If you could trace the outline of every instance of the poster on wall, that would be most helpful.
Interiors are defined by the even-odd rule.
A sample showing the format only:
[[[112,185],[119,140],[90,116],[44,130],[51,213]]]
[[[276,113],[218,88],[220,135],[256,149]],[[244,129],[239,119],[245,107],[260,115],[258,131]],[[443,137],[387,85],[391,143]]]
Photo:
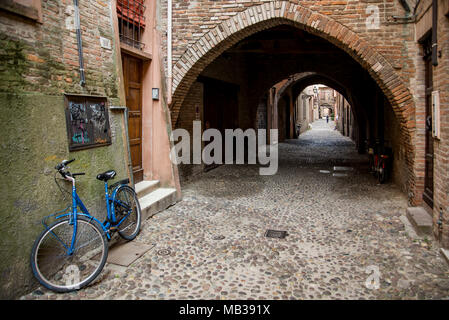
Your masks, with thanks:
[[[107,106],[107,99],[104,97],[89,96],[69,95],[65,95],[65,108],[67,128],[69,151],[75,151],[99,146],[110,145],[111,141],[110,127]]]

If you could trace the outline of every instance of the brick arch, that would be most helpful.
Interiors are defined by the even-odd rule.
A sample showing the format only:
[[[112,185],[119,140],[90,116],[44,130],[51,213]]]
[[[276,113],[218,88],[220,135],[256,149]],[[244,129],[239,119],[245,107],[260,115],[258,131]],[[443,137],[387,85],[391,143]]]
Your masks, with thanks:
[[[293,85],[299,81],[301,81],[310,77],[317,75],[317,73],[315,72],[300,72],[302,73],[297,73],[289,77],[289,78],[285,84],[280,88],[276,94],[279,96],[282,96],[286,91],[288,89],[293,86]]]
[[[232,46],[252,34],[281,25],[290,25],[304,30],[327,40],[347,53],[367,71],[388,99],[399,122],[406,152],[406,160],[409,170],[409,189],[414,190],[415,183],[414,164],[414,150],[411,132],[415,129],[414,111],[415,107],[412,95],[392,66],[370,43],[346,26],[327,16],[311,10],[291,1],[272,1],[259,5],[255,5],[221,22],[204,34],[197,42],[190,46],[178,60],[173,68],[173,80],[172,85],[173,93],[171,106],[172,126],[176,123],[182,103],[190,88],[200,73],[217,57]]]
[[[358,107],[360,103],[356,103],[356,94],[350,90],[346,85],[339,82],[333,79],[326,75],[315,72],[306,72],[302,73],[296,74],[281,87],[276,95],[281,96],[286,93],[287,89],[291,88],[294,99],[307,87],[310,85],[319,84],[323,84],[338,91],[351,105],[353,109],[355,119],[366,118],[366,114]]]
[[[367,120],[367,115],[361,106],[358,95],[344,84],[326,75],[315,72],[303,72],[295,75],[280,88],[277,95],[281,96],[287,94],[287,90],[291,88],[292,98],[295,100],[304,89],[310,85],[321,84],[325,85],[339,92],[349,103],[352,109],[354,119],[357,123],[359,129],[364,127],[363,122]],[[355,141],[358,149],[365,149],[364,140],[360,139]]]
[[[324,84],[329,86],[336,90],[341,94],[348,100],[348,92],[344,85],[333,79],[325,75],[315,72],[303,72],[294,75],[281,87],[277,93],[278,97],[284,95],[287,89],[294,87],[299,84],[301,84],[300,89],[294,90],[298,93],[294,93],[294,95],[299,95],[299,93],[309,85],[318,84]]]

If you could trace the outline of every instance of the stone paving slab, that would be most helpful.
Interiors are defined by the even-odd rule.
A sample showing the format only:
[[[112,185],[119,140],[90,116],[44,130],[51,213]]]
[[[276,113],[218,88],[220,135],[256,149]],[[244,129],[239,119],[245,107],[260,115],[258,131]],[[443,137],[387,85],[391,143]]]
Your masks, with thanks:
[[[109,249],[108,254],[107,262],[113,264],[127,267],[143,255],[152,248],[152,246],[134,241],[129,242],[119,242]]]

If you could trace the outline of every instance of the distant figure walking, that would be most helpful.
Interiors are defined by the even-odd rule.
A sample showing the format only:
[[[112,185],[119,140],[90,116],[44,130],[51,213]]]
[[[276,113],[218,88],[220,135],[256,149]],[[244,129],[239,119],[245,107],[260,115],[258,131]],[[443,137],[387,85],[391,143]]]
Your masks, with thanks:
[[[326,121],[328,124],[329,120],[329,115],[326,115]]]

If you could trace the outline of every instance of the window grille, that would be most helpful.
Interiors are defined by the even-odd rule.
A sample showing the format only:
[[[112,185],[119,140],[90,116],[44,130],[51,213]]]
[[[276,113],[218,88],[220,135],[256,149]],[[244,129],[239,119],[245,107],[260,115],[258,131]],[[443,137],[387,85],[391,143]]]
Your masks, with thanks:
[[[138,49],[141,50],[144,48],[144,44],[142,41],[142,35],[145,28],[146,24],[144,13],[146,8],[144,4],[145,0],[117,0],[117,10],[119,29],[120,40],[121,42]]]

